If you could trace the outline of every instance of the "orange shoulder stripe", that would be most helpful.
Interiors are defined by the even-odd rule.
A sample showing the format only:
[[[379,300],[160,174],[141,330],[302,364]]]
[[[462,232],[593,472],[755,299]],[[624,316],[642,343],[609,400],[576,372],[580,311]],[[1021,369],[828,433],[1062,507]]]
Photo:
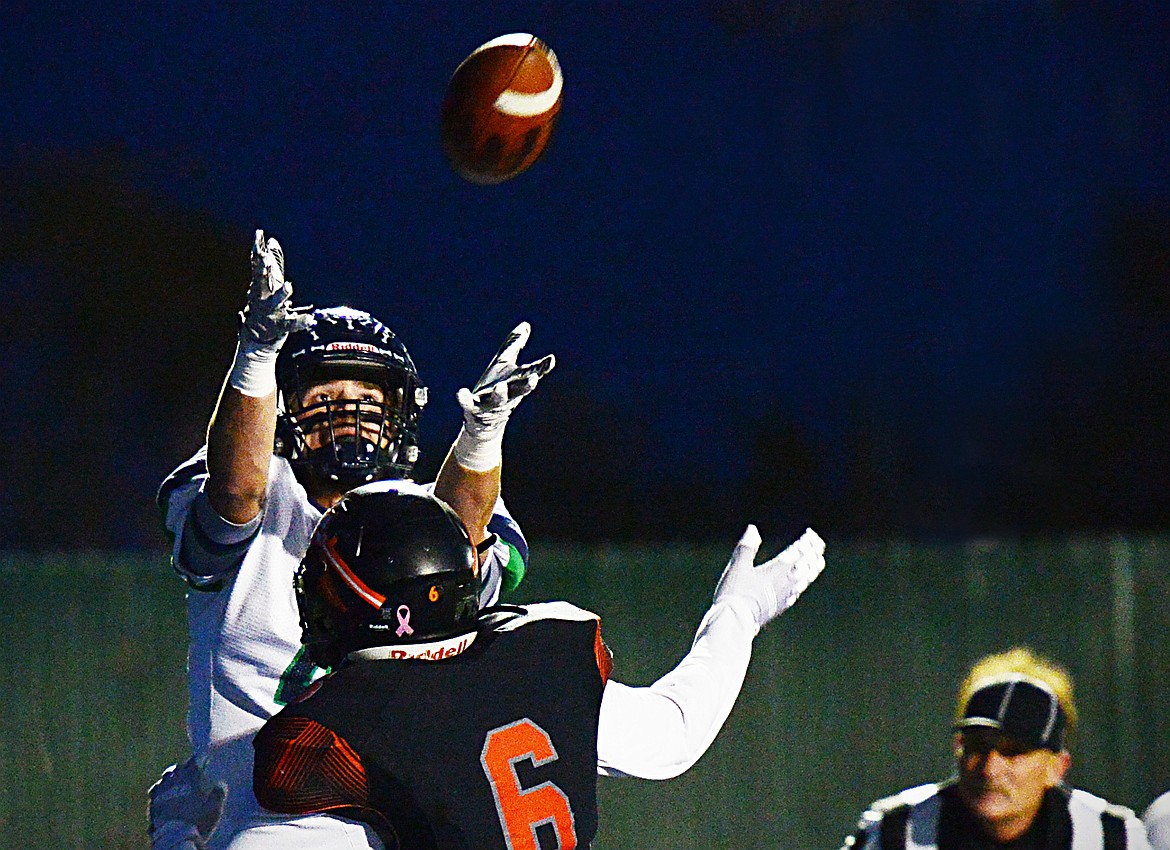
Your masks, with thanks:
[[[368,780],[359,756],[345,740],[328,728],[310,719],[296,716],[288,717],[279,714],[267,722],[253,741],[256,754],[254,772],[254,793],[261,805],[274,812],[290,814],[311,814],[344,807],[366,807],[369,799]]]
[[[596,628],[595,643],[594,649],[597,665],[600,673],[603,686],[607,682],[613,667],[613,656],[611,651],[605,642],[602,636],[600,619],[598,619]]]

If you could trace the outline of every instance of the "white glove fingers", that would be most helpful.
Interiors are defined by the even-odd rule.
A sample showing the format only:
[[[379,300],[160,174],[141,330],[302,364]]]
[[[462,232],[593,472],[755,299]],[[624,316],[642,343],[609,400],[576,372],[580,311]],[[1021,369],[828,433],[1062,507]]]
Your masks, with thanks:
[[[512,330],[501,346],[500,354],[509,354],[512,362],[515,362],[515,355],[527,344],[531,331],[531,327],[530,323],[526,321],[522,321]]]
[[[825,544],[823,539],[811,528],[807,528],[798,541],[804,543],[811,547],[811,551],[823,553],[825,549]]]
[[[789,608],[824,568],[824,542],[810,529],[779,554],[760,565],[753,566],[761,541],[759,533],[754,525],[749,525],[738,543],[716,588],[715,601],[739,597],[751,603],[757,626],[762,627]]]
[[[283,253],[278,242],[275,238],[270,237],[267,241],[266,250],[264,254],[264,272],[263,279],[266,286],[267,295],[274,296],[279,294],[285,297],[291,296],[291,286],[284,279],[284,264]]]
[[[499,380],[510,372],[515,366],[519,353],[527,343],[532,328],[528,322],[521,322],[507,337],[485,371],[473,386],[473,390],[478,391]]]
[[[798,564],[802,558],[815,554],[824,552],[824,541],[811,529],[806,529],[802,536],[773,558],[769,563],[775,563],[791,565]]]
[[[786,605],[791,605],[820,574],[825,566],[823,541],[813,533],[811,538],[806,539],[810,533],[806,531],[806,536],[799,541],[802,545],[802,554],[798,561],[791,566],[788,579],[791,587]]]
[[[755,558],[762,541],[756,525],[749,524],[735,545],[720,580],[716,592],[717,597],[720,588],[729,583],[738,584],[743,579],[737,579],[736,575],[745,576],[752,571]]]
[[[737,545],[742,546],[751,550],[754,557],[762,543],[762,539],[757,527],[753,524],[748,524]]]
[[[503,383],[508,386],[508,399],[522,398],[534,389],[542,378],[555,366],[555,358],[550,354],[541,360],[518,367]]]
[[[283,249],[274,237],[265,237],[263,229],[257,229],[254,233],[251,261],[252,278],[247,297],[247,305],[241,316],[240,338],[248,344],[279,348],[290,332],[311,328],[313,324],[312,307],[294,308],[291,303],[293,292],[292,282],[285,279]]]
[[[542,378],[555,366],[555,358],[550,354],[538,361],[515,368],[511,373],[501,377],[498,381],[481,386],[472,394],[479,405],[494,407],[511,402],[516,402],[534,389]]]
[[[284,261],[283,252],[277,240],[272,237],[265,239],[263,230],[258,228],[255,232],[251,258],[252,272],[252,291],[257,298],[269,298],[286,289],[286,282],[284,276]],[[285,293],[291,295],[291,289]]]
[[[463,413],[464,427],[457,441],[456,460],[467,469],[488,469],[499,463],[499,444],[505,426],[512,412],[536,386],[540,379],[555,366],[555,357],[548,355],[532,363],[517,367],[518,355],[528,339],[531,329],[527,322],[521,322],[510,334],[488,368],[472,388],[461,388],[456,395]]]
[[[537,379],[542,378],[553,370],[556,364],[555,355],[549,354],[539,360],[521,367],[524,370],[531,370],[536,373]]]
[[[267,248],[270,255],[272,256],[276,271],[283,273],[284,263],[283,251],[279,243],[274,237],[270,237],[267,241]]]
[[[792,575],[796,575],[808,565],[819,562],[823,566],[824,541],[809,528],[800,538],[768,562],[768,566],[774,564],[779,568],[786,570]]]

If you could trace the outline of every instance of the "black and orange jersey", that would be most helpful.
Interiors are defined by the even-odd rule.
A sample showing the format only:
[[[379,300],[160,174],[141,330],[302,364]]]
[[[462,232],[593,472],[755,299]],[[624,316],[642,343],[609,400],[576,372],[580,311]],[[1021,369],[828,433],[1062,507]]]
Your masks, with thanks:
[[[333,813],[370,822],[390,850],[489,850],[588,847],[596,831],[596,744],[601,694],[612,664],[596,616],[563,602],[487,611],[474,641],[464,652],[441,660],[364,660],[351,662],[321,681],[311,695],[279,712],[255,737],[255,794],[264,807],[287,814]]]

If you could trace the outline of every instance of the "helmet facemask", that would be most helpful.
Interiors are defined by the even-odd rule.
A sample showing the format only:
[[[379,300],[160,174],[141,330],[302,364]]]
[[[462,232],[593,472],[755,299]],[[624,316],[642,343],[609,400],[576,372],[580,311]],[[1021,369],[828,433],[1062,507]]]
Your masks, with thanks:
[[[281,396],[275,451],[289,460],[299,480],[311,489],[345,492],[357,486],[379,480],[410,477],[418,456],[418,431],[420,415],[427,396],[408,352],[391,330],[366,313],[344,307],[315,310],[313,327],[290,334],[277,359],[277,381]],[[314,388],[339,381],[357,381],[379,388],[383,401],[342,398],[315,400],[309,395]]]
[[[319,551],[310,548],[297,572],[294,583],[300,616],[301,639],[307,650],[310,660],[319,667],[327,669],[336,665],[345,656],[341,648],[346,642],[347,635],[339,633],[336,624],[348,607],[342,599],[335,582],[330,580],[326,572],[327,566]]]
[[[300,406],[298,400],[326,380],[318,380],[297,388],[292,399],[285,398],[279,434],[282,444],[279,452],[288,458],[295,468],[320,483],[329,485],[342,492],[372,481],[393,478],[409,478],[418,456],[417,429],[420,391],[407,376],[370,375],[339,366],[325,371],[331,380],[355,379],[378,385],[384,400],[341,398],[328,399]],[[406,378],[399,383],[389,383],[389,377]],[[380,381],[367,381],[371,377],[379,377]]]

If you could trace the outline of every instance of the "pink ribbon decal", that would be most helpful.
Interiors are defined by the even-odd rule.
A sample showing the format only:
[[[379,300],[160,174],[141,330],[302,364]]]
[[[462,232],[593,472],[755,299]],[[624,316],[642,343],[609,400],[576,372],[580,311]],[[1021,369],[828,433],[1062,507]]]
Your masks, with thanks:
[[[396,613],[398,624],[396,631],[396,636],[401,637],[404,635],[413,635],[414,631],[409,624],[410,618],[410,608],[406,605],[400,605],[397,609]]]

